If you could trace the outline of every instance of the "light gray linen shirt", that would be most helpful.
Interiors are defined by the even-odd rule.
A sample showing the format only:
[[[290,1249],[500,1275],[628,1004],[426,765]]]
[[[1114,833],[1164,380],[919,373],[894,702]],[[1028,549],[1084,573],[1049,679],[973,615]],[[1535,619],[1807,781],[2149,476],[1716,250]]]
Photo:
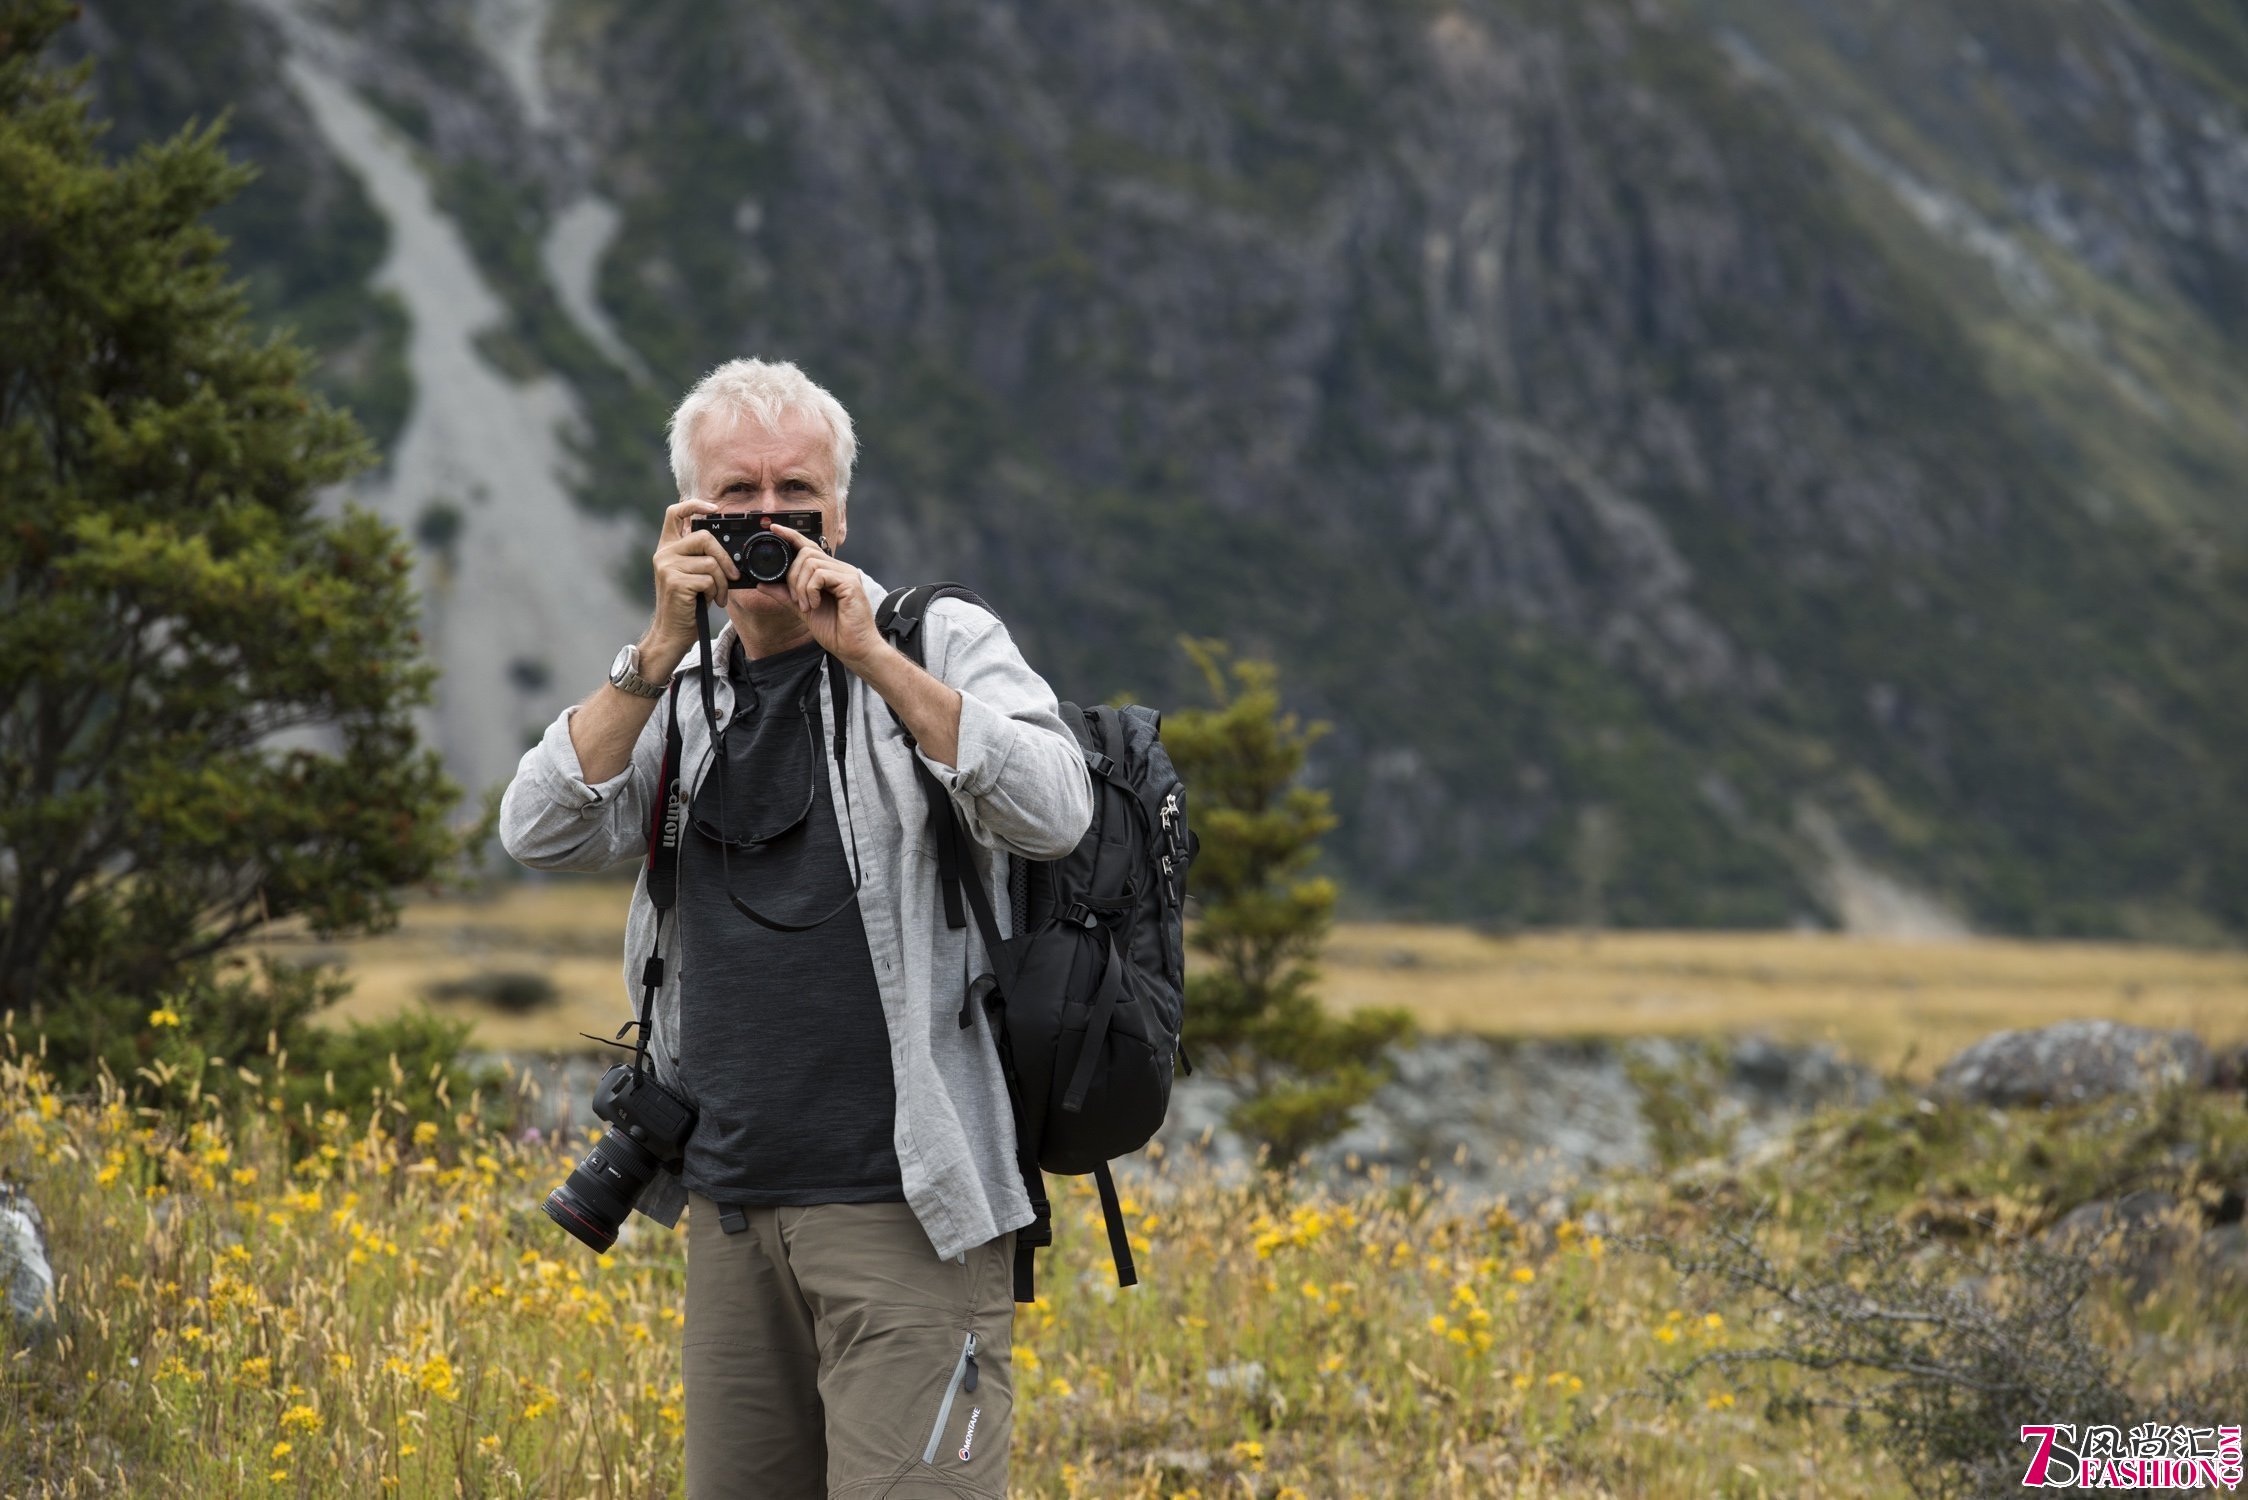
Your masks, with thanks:
[[[882,698],[853,674],[849,683],[845,769],[837,768],[824,660],[819,703],[831,791],[859,877],[859,904],[888,1030],[896,1096],[894,1140],[906,1197],[940,1257],[952,1258],[1033,1218],[1015,1158],[1016,1137],[1003,1077],[981,1007],[967,1030],[958,1023],[966,986],[989,966],[972,920],[960,931],[946,926],[916,758],[943,783],[974,842],[990,852],[982,872],[1005,934],[1007,857],[1055,858],[1073,849],[1092,820],[1091,774],[1046,682],[1029,667],[996,616],[958,599],[936,603],[922,627],[926,668],[961,694],[957,765],[945,766],[912,747]],[[644,858],[665,743],[667,702],[648,718],[627,769],[597,786],[586,783],[568,731],[576,706],[566,708],[524,756],[501,804],[500,839],[508,854],[532,868],[593,871]],[[652,1010],[650,1048],[659,1080],[680,1091],[678,1056],[697,1039],[680,1035],[679,976],[695,955],[680,951],[676,914],[663,918],[664,981]],[[701,709],[699,653],[689,652],[678,699],[690,801],[710,763],[711,737]],[[628,1006],[638,1014],[641,969],[657,929],[644,866],[631,898],[623,959]],[[687,1199],[678,1175],[662,1170],[637,1199],[637,1210],[674,1227]],[[732,686],[721,668],[713,686],[722,723],[731,710]],[[734,633],[730,620],[714,640],[713,661],[722,664]],[[861,573],[870,604],[878,606],[886,590]]]

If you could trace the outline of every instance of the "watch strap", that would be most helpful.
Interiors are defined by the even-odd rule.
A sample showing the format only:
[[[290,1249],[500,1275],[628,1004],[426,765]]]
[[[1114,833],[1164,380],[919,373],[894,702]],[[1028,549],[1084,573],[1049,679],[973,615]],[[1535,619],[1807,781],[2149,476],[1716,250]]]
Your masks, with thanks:
[[[667,684],[649,682],[639,671],[639,655],[635,644],[628,644],[612,668],[608,679],[611,685],[626,693],[651,700],[661,699]]]

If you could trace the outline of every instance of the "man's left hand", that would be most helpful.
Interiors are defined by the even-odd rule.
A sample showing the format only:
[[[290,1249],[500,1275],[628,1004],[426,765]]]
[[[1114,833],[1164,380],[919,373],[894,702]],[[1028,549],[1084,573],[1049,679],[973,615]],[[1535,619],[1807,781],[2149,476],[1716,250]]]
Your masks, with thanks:
[[[785,580],[758,585],[760,591],[791,604],[820,645],[854,671],[864,675],[864,667],[885,648],[858,570],[829,555],[821,546],[787,526],[772,521],[767,528],[797,549]]]

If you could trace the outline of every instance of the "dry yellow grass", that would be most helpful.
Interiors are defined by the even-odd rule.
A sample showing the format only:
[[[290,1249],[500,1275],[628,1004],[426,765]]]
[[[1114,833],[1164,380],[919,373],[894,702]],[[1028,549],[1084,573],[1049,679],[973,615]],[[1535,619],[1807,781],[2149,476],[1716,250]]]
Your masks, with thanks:
[[[1331,1005],[1403,1005],[1428,1029],[1543,1036],[1737,1033],[1751,1031],[1833,1043],[1870,1064],[1924,1074],[1958,1049],[1995,1030],[2090,1016],[2189,1029],[2218,1044],[2248,1040],[2248,953],[2196,951],[2132,945],[1979,940],[1939,943],[1883,941],[1819,933],[1543,933],[1494,938],[1459,928],[1363,924],[1338,927],[1326,955],[1324,994]]]
[[[1339,925],[1325,955],[1323,995],[1334,1006],[1402,1005],[1428,1029],[1520,1036],[1760,1033],[1835,1043],[1869,1064],[1924,1074],[1963,1045],[1994,1030],[2087,1016],[2189,1028],[2215,1043],[2248,1041],[2248,953],[2128,945],[1980,940],[1943,943],[1892,942],[1814,933],[1536,933],[1498,938],[1460,927],[1356,923]],[[620,940],[628,887],[612,881],[559,881],[502,887],[488,899],[417,903],[396,933],[325,950],[343,959],[356,987],[333,1017],[371,1019],[423,1002],[433,985],[482,973],[525,971],[545,974],[557,989],[558,1004],[521,1017],[465,1002],[456,1009],[476,1021],[478,1044],[498,1048],[585,1047],[578,1032],[611,1033],[626,1015]],[[316,945],[284,934],[274,951],[305,957]]]
[[[282,1065],[255,1083],[239,1119],[208,1094],[186,1118],[136,1111],[113,1088],[65,1097],[15,1032],[0,1027],[0,1167],[44,1208],[72,1333],[0,1372],[0,1447],[9,1495],[32,1500],[502,1496],[637,1500],[678,1494],[686,1416],[680,1360],[685,1236],[635,1224],[610,1254],[594,1257],[534,1208],[580,1150],[395,1116],[383,1099],[306,1118],[293,1146],[282,1113],[254,1108]],[[1847,1450],[1826,1418],[1780,1432],[1753,1413],[1754,1390],[1687,1367],[1739,1335],[1659,1260],[1617,1248],[1577,1221],[1533,1228],[1417,1187],[1377,1185],[1346,1198],[1221,1179],[1196,1164],[1162,1162],[1126,1184],[1122,1205],[1147,1283],[1117,1295],[1090,1181],[1056,1179],[1057,1244],[1042,1261],[1039,1301],[1017,1310],[1010,1341],[984,1358],[1013,1373],[1013,1495],[1051,1500],[1259,1500],[1756,1495],[1903,1497],[1894,1465]],[[1657,1400],[1650,1377],[1678,1373],[1679,1399]]]

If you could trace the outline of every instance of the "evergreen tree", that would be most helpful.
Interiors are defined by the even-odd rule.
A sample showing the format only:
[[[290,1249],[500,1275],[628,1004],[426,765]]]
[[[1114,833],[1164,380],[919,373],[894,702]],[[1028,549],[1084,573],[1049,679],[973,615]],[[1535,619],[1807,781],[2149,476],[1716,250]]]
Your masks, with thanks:
[[[433,675],[420,656],[408,554],[392,531],[368,513],[320,514],[313,497],[370,458],[354,421],[307,392],[307,356],[289,340],[253,330],[206,218],[250,177],[222,154],[215,125],[110,161],[82,97],[84,71],[49,67],[40,54],[76,10],[64,0],[0,0],[0,1002],[45,1030],[65,1076],[82,1077],[98,1052],[124,1077],[155,1051],[150,1009],[176,1011],[201,1050],[231,1058],[288,1029],[329,992],[310,973],[254,973],[228,959],[266,921],[301,915],[318,934],[377,928],[395,917],[395,888],[429,878],[456,846],[444,820],[457,795],[412,727]]]
[[[1307,1150],[1337,1135],[1388,1075],[1383,1048],[1411,1030],[1404,1011],[1368,1009],[1337,1017],[1322,1009],[1313,991],[1316,957],[1330,927],[1337,892],[1332,880],[1309,873],[1319,854],[1319,838],[1336,824],[1327,793],[1296,784],[1308,750],[1325,728],[1281,711],[1275,667],[1262,661],[1231,661],[1218,643],[1188,640],[1184,645],[1208,683],[1215,707],[1168,714],[1163,742],[1191,791],[1191,815],[1201,843],[1190,877],[1198,913],[1189,943],[1211,960],[1190,974],[1187,1015],[1197,1061],[1238,1095],[1228,1122],[1246,1138],[1268,1148],[1270,1164],[1285,1171]]]

